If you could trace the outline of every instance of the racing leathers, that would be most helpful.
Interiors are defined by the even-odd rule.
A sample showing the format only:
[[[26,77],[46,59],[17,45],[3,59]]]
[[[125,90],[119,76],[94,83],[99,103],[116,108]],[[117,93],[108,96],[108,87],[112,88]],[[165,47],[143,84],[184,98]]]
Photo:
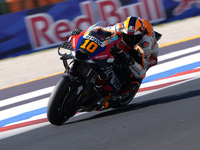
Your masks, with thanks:
[[[135,47],[130,47],[126,45],[124,41],[122,39],[118,41],[117,46],[120,49],[124,52],[127,53],[133,57],[135,61],[135,63],[130,65],[129,68],[131,71],[131,72],[135,78],[142,79],[145,77],[146,73],[147,70],[151,67],[157,64],[158,49],[158,45],[153,28],[150,22],[144,19],[142,19],[142,20],[147,31],[140,42],[136,45],[133,46]],[[121,32],[120,31],[122,28],[122,23],[118,23],[118,24],[104,28],[100,28],[103,30],[109,31],[110,32],[114,32],[121,36]]]
[[[153,28],[150,22],[144,19],[142,19],[142,20],[147,31],[140,42],[132,47],[127,46],[123,40],[119,40],[117,44],[118,48],[131,55],[136,61],[135,65],[134,63],[134,68],[137,68],[138,72],[136,74],[136,69],[134,72],[134,70],[130,68],[133,72],[136,78],[144,78],[147,70],[151,67],[157,64],[158,49],[158,45]],[[105,28],[109,31],[114,32],[112,31],[117,32],[117,34],[121,35],[120,31],[122,26],[122,23],[118,23],[118,24]],[[132,51],[137,51],[139,55],[135,55],[136,53]],[[139,57],[140,59],[136,58]]]
[[[136,83],[140,84],[145,76],[146,75],[146,71],[151,67],[157,64],[158,48],[157,39],[156,41],[155,33],[152,26],[150,22],[144,19],[142,19],[144,26],[146,29],[146,34],[145,34],[140,42],[132,47],[128,46],[123,40],[122,38],[120,38],[120,39],[114,47],[119,49],[123,52],[121,53],[126,53],[130,55],[133,59],[135,63],[127,63],[129,69],[130,69],[129,73],[131,73],[126,77],[130,78],[131,83]],[[97,27],[102,30],[116,33],[121,37],[121,32],[119,31],[121,31],[123,27],[123,23],[118,23],[115,25],[104,28],[102,27]],[[113,90],[113,86],[114,87],[110,81],[109,83],[104,86],[105,91],[114,92],[115,93],[119,92],[119,88],[124,89],[123,87],[115,87]],[[125,87],[129,87],[131,86],[124,85],[124,88]],[[118,84],[120,85],[118,86],[123,86],[123,85]],[[114,76],[117,77],[119,76]]]

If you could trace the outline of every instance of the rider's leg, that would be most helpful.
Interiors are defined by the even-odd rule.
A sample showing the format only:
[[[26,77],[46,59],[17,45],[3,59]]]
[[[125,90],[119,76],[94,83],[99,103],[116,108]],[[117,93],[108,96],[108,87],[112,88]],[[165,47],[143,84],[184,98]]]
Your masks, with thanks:
[[[99,92],[102,96],[104,100],[103,104],[101,105],[105,108],[108,108],[109,106],[109,101],[111,97],[111,95],[114,95],[115,94],[120,90],[122,81],[121,80],[119,73],[115,67],[116,66],[110,65],[104,70],[104,72],[105,76],[109,79],[107,83],[104,86],[99,89]]]

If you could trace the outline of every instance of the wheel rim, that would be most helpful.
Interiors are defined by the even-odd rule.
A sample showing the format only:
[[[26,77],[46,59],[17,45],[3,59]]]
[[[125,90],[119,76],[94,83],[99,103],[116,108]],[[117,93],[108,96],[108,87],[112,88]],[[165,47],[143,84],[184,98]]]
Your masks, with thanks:
[[[67,120],[71,117],[75,115],[77,111],[77,102],[76,100],[78,96],[73,93],[76,93],[76,89],[73,90],[72,88],[73,91],[70,91],[71,86],[70,88],[69,86],[69,91],[65,98],[65,99],[61,105],[60,103],[60,106],[58,108],[58,115],[59,117],[64,119]],[[70,103],[71,102],[73,103]]]

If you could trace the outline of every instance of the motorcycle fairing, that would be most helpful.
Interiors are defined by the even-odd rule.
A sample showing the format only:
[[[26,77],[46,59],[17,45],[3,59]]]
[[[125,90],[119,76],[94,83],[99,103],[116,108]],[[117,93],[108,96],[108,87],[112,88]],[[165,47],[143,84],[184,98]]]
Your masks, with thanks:
[[[89,56],[86,60],[87,62],[94,63],[92,60],[95,59],[103,59],[108,58],[108,62],[113,62],[114,59],[110,52],[111,47],[117,42],[119,38],[117,34],[112,34],[108,37],[109,36],[105,36],[105,37],[103,40],[98,37],[96,37],[90,33],[97,32],[95,28],[102,24],[106,24],[104,22],[102,23],[101,21],[96,24],[95,24],[88,28],[77,36],[73,36],[72,43],[72,45],[74,49],[75,55],[77,52],[77,51],[81,49],[81,51]]]
[[[101,25],[102,23],[103,22],[105,21],[98,21],[100,22],[98,22],[95,24],[89,27],[85,30],[79,34],[75,36],[73,36],[73,38],[71,42],[73,43],[71,43],[73,48],[74,48],[74,52],[76,53],[78,49],[79,48],[81,43],[82,43],[83,37],[83,35],[89,33],[92,28],[96,26]],[[106,24],[104,23],[102,24]]]
[[[88,59],[89,62],[91,62],[91,60],[96,59],[104,59],[108,57],[109,57],[108,61],[106,62],[113,62],[113,58],[114,59],[110,52],[111,47],[118,42],[118,36],[119,35],[115,34],[114,35],[104,41],[102,45],[104,46],[100,48],[91,55]]]

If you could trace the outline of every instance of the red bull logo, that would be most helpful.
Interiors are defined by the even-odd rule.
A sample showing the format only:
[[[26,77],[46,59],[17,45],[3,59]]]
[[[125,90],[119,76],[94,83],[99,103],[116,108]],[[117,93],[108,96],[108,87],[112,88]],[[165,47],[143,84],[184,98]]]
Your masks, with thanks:
[[[191,8],[195,5],[195,6],[200,7],[200,1],[198,0],[173,0],[179,2],[179,4],[174,11],[174,15],[179,15],[183,13],[185,11]]]
[[[77,28],[84,30],[88,27],[97,22],[95,17],[98,16],[103,20],[107,21],[111,24],[113,24],[124,21],[128,16],[133,15],[146,19],[152,22],[156,22],[160,21],[165,20],[165,15],[164,10],[162,6],[162,0],[141,0],[137,3],[134,3],[125,7],[120,7],[120,0],[100,0],[98,1],[86,1],[80,4],[80,7],[82,11],[83,15],[73,18],[73,20],[63,19],[55,21],[51,15],[47,13],[42,13],[31,15],[26,17],[26,24],[29,35],[29,38],[31,42],[32,48],[34,50],[45,48],[52,46],[57,45],[66,40],[65,36],[70,35],[71,31]],[[96,9],[96,16],[93,8],[95,6],[99,9]],[[134,28],[131,27],[129,32],[134,32]]]

